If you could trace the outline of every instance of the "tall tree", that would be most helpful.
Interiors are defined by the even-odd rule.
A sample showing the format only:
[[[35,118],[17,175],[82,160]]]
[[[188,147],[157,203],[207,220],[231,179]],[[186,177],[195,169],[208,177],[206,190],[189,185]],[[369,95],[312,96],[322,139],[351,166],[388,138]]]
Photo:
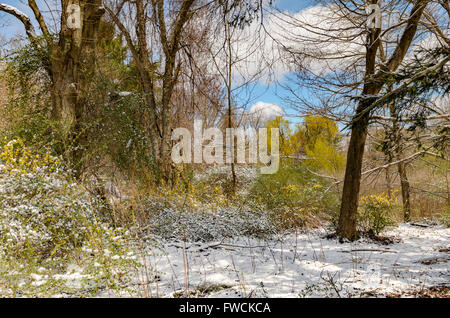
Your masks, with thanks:
[[[350,142],[348,147],[347,160],[338,228],[338,234],[342,237],[352,240],[357,239],[356,226],[356,216],[357,212],[364,150],[370,116],[370,110],[373,106],[373,98],[365,98],[358,103],[355,115],[352,121]],[[403,60],[415,36],[419,22],[425,8],[429,1],[427,0],[419,0],[413,6],[402,35],[395,50],[385,66],[383,64],[377,72],[376,58],[381,42],[380,38],[381,32],[381,28],[372,28],[367,36],[366,63],[365,69],[366,69],[362,95],[367,97],[377,95],[387,82],[389,72],[395,72],[398,68]],[[371,3],[376,4],[376,0]]]
[[[59,1],[60,8],[59,27],[56,35],[50,31],[45,18],[35,0],[28,0],[27,4],[30,8],[39,27],[40,34],[37,33],[30,17],[13,6],[0,3],[0,10],[14,16],[23,24],[27,36],[35,49],[41,49],[40,45],[39,36],[44,37],[44,49],[48,58],[46,69],[52,83],[52,118],[60,124],[64,133],[70,140],[73,145],[72,160],[73,165],[76,169],[81,162],[83,154],[79,142],[79,136],[83,127],[82,120],[86,105],[86,90],[89,82],[88,75],[96,65],[87,59],[93,56],[95,48],[100,21],[104,11],[102,7],[102,0],[63,0]],[[59,12],[56,7],[53,12]]]
[[[119,29],[126,41],[138,70],[142,88],[149,114],[149,132],[150,138],[153,142],[153,155],[158,160],[163,179],[169,181],[171,172],[170,157],[170,142],[172,107],[172,99],[179,77],[182,64],[179,55],[183,45],[184,28],[192,18],[198,5],[203,2],[199,0],[185,0],[181,1],[167,0],[139,0],[133,1],[122,0],[118,1],[108,1],[105,6],[109,16]],[[132,19],[135,27],[130,27],[125,21]]]
[[[310,101],[303,97],[298,97],[304,108],[347,123],[351,133],[348,150],[338,229],[339,236],[351,240],[357,239],[356,220],[365,146],[371,116],[379,110],[388,107],[388,98],[396,92],[388,92],[392,76],[405,65],[405,59],[417,43],[428,38],[433,39],[438,46],[448,41],[442,27],[446,25],[440,18],[447,14],[446,1],[433,2],[428,0],[408,1],[343,1],[317,1],[322,4],[305,10],[306,17],[298,16],[290,16],[282,12],[278,13],[279,19],[288,21],[280,24],[284,29],[286,42],[281,43],[286,52],[290,53],[297,69],[298,84],[312,88],[317,95]],[[440,67],[437,65],[423,72],[431,72]],[[286,25],[290,26],[295,25],[296,29],[288,30]]]

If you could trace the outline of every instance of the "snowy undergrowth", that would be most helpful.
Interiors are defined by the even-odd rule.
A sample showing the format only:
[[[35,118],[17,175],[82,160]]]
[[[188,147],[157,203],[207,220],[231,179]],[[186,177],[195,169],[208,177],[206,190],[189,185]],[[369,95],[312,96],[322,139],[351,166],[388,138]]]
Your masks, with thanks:
[[[125,207],[125,212],[141,213],[145,217],[126,230],[116,227],[103,215],[104,203],[68,177],[55,158],[34,155],[19,142],[14,141],[5,145],[0,160],[0,295],[8,297],[25,297],[48,296],[56,297],[91,296],[118,297],[126,296],[169,297],[349,297],[394,295],[449,284],[449,272],[450,229],[441,226],[419,227],[404,224],[381,234],[395,237],[394,243],[386,246],[367,239],[342,244],[334,239],[325,239],[325,230],[308,230],[280,232],[268,211],[242,204],[223,206],[223,194],[209,193],[206,201],[199,202],[196,196],[189,197],[166,192],[159,196],[147,196],[138,202]]]
[[[369,240],[361,240],[351,243],[340,243],[334,239],[326,239],[323,230],[314,230],[301,233],[292,233],[279,240],[264,240],[241,237],[206,243],[187,243],[180,241],[165,241],[160,249],[149,249],[149,253],[154,253],[148,260],[149,264],[159,272],[159,279],[150,286],[154,294],[160,297],[346,297],[394,296],[408,293],[414,294],[431,287],[449,287],[450,278],[449,267],[450,230],[440,226],[434,226],[423,228],[401,223],[397,228],[383,234],[397,238],[397,242],[389,245],[381,245]],[[448,292],[439,296],[450,296]]]
[[[129,234],[119,228],[112,228],[104,219],[100,213],[104,209],[103,202],[88,192],[79,184],[71,180],[64,172],[64,168],[58,160],[48,154],[37,154],[27,147],[19,139],[3,144],[0,156],[0,296],[15,296],[84,295],[97,293],[101,289],[119,289],[128,284],[130,269],[137,268],[136,257],[131,251]]]
[[[148,227],[152,234],[167,240],[173,239],[177,240],[181,239],[190,242],[205,242],[243,236],[243,237],[266,238],[273,237],[277,232],[272,222],[271,222],[269,213],[265,211],[250,211],[238,207],[233,206],[219,208],[213,211],[209,210],[198,210],[193,213],[185,211],[168,208],[163,208],[155,209],[151,219],[151,223]]]

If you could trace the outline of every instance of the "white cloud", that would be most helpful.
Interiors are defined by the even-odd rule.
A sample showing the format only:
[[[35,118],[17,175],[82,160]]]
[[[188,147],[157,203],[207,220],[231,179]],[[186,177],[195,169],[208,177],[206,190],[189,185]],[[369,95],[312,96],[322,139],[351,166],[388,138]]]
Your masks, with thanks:
[[[250,122],[257,125],[273,119],[279,116],[284,116],[285,112],[283,108],[277,104],[273,104],[260,101],[249,107],[251,108],[243,113],[245,117],[247,122]]]
[[[291,51],[296,53],[302,59],[295,61],[313,73],[325,75],[331,71],[342,70],[354,64],[357,59],[364,56],[365,52],[364,41],[363,37],[359,34],[362,29],[352,24],[346,19],[342,17],[342,13],[331,5],[327,6],[317,5],[305,9],[299,12],[293,14],[287,13],[275,14],[273,20],[273,25],[274,38],[285,47]],[[295,65],[290,64],[290,67],[295,69]]]
[[[235,85],[240,85],[251,78],[265,84],[269,84],[273,81],[282,81],[289,72],[299,70],[293,62],[292,55],[286,53],[286,48],[296,52],[298,56],[302,56],[301,64],[312,72],[324,74],[328,73],[332,70],[341,70],[354,64],[355,60],[364,56],[364,38],[358,35],[361,31],[360,27],[352,25],[330,6],[317,5],[307,8],[296,13],[286,12],[269,14],[264,17],[264,29],[261,29],[260,22],[256,22],[243,29],[233,30],[232,52],[234,57],[239,62],[233,62],[233,80]],[[226,51],[223,35],[215,34],[213,49],[218,64],[222,71],[226,69]],[[218,65],[211,64],[211,71]]]

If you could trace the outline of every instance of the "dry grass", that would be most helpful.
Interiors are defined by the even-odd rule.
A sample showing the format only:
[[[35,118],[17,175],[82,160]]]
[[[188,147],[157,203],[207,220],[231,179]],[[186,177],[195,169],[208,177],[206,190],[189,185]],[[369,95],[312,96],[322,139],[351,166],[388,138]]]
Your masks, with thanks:
[[[448,171],[445,170],[444,161],[439,162],[435,161],[434,162],[418,160],[409,165],[407,169],[408,177],[410,184],[411,215],[412,219],[428,219],[435,220],[439,218],[441,214],[445,212],[448,203],[447,199],[448,195],[446,188],[446,183]],[[374,174],[365,178],[361,186],[361,195],[387,193],[386,170],[380,170],[378,174]],[[391,190],[397,193],[399,208],[402,204],[402,202],[400,182],[396,167],[390,167],[389,171],[391,182]],[[401,220],[401,208],[397,211]]]

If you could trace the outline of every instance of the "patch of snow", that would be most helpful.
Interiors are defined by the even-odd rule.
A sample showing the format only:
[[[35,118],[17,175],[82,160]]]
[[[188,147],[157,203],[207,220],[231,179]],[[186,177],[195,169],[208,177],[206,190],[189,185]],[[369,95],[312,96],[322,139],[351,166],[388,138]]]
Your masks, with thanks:
[[[225,285],[230,287],[208,293],[208,297],[337,297],[359,296],[365,293],[379,294],[394,293],[426,287],[450,284],[449,262],[439,262],[429,265],[422,264],[420,260],[425,256],[440,256],[440,250],[450,247],[450,229],[437,226],[426,228],[419,228],[406,224],[401,224],[397,227],[383,234],[400,238],[401,242],[383,246],[367,240],[360,240],[356,242],[340,243],[336,240],[329,240],[324,237],[324,231],[312,231],[289,235],[278,241],[262,240],[245,238],[228,239],[216,244],[191,245],[180,243],[163,242],[160,248],[148,248],[152,255],[145,262],[160,274],[160,280],[153,286],[159,297],[171,297],[177,291],[185,291],[187,284],[192,291],[198,286],[213,285]]]

